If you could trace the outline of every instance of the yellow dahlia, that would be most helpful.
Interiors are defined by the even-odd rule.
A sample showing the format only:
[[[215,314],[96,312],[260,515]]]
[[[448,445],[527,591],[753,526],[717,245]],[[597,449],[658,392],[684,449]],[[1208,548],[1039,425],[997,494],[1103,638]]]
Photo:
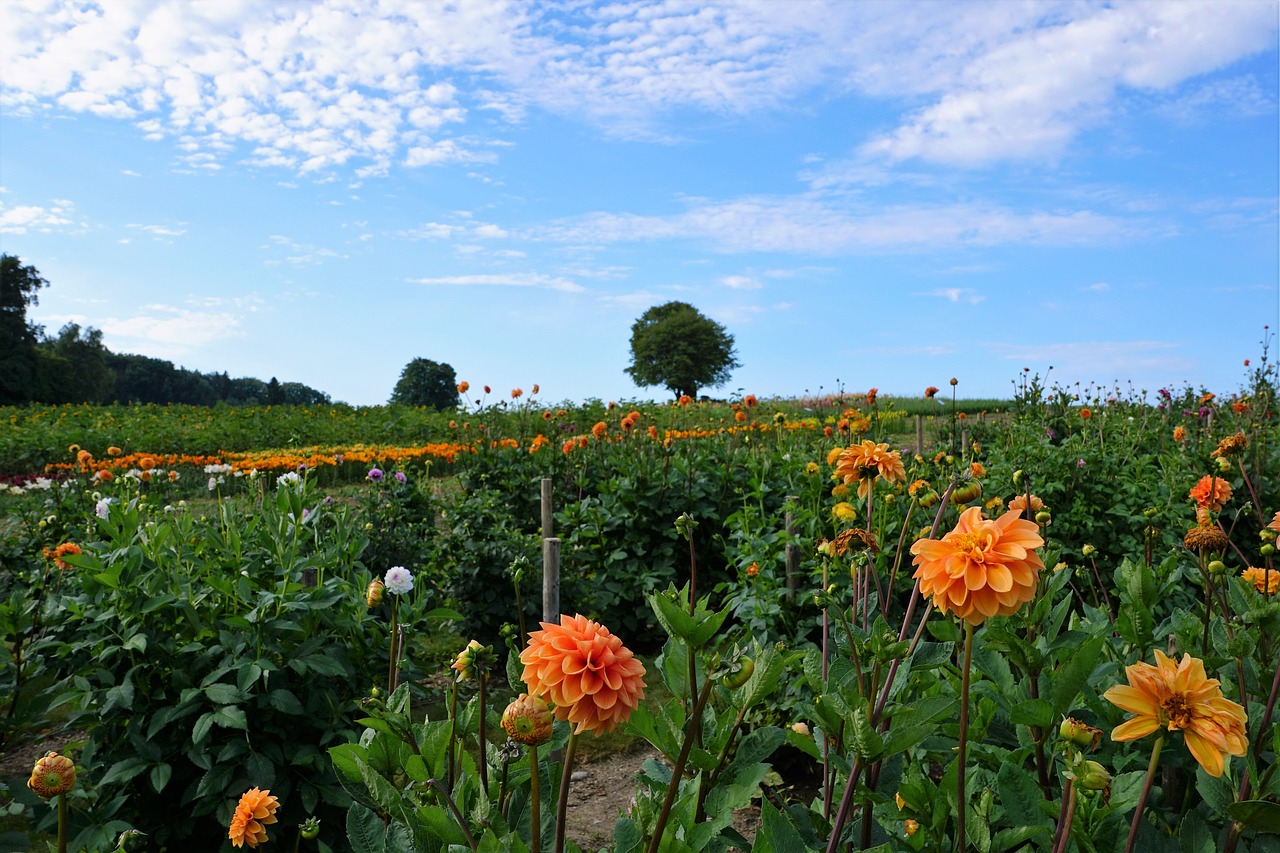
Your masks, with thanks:
[[[994,615],[1009,615],[1034,597],[1039,574],[1044,568],[1041,558],[1033,551],[1045,544],[1036,524],[1021,518],[1017,512],[1011,511],[994,520],[984,519],[981,507],[970,507],[961,514],[956,527],[938,540],[923,539],[916,541],[911,550],[921,593],[931,598],[941,613],[954,612],[968,623],[975,625]]]
[[[271,795],[269,790],[264,791],[254,787],[242,795],[236,808],[230,824],[228,836],[234,847],[248,846],[254,847],[267,841],[266,826],[277,822],[275,813],[279,806],[277,798]]]
[[[1202,661],[1185,654],[1180,662],[1176,663],[1157,649],[1155,666],[1140,661],[1125,668],[1129,685],[1114,685],[1103,694],[1105,699],[1136,716],[1112,730],[1111,736],[1114,741],[1133,741],[1164,727],[1169,731],[1181,730],[1190,753],[1211,776],[1220,777],[1224,771],[1226,755],[1244,756],[1247,748],[1247,718],[1242,706],[1223,697],[1219,680],[1208,678]]]
[[[581,615],[562,615],[560,624],[541,622],[541,630],[530,633],[527,647],[519,656],[523,666],[522,680],[528,685],[530,695],[547,697],[554,704],[554,715],[575,725],[577,734],[584,731],[605,732],[627,720],[644,695],[644,665],[606,627]]]

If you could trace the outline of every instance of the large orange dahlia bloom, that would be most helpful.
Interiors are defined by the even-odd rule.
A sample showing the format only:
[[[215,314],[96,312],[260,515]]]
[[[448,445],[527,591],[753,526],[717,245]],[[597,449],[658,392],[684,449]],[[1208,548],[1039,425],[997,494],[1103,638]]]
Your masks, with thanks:
[[[575,731],[607,732],[628,719],[644,695],[644,665],[606,627],[581,615],[570,617],[562,614],[560,624],[541,622],[542,629],[530,634],[527,647],[519,656],[524,667],[521,679],[528,685],[530,695],[547,697],[552,701],[555,716],[576,725]]]
[[[1041,558],[1033,551],[1044,544],[1036,524],[1021,518],[1019,512],[1011,511],[994,520],[984,518],[980,507],[974,506],[962,512],[955,528],[938,540],[920,539],[911,548],[921,594],[928,596],[941,613],[953,612],[974,626],[995,615],[1009,615],[1034,597],[1039,574],[1044,568]]]
[[[1247,749],[1247,719],[1243,706],[1223,697],[1218,679],[1208,678],[1202,661],[1185,654],[1180,662],[1176,663],[1157,649],[1155,666],[1140,661],[1125,668],[1129,685],[1114,685],[1103,694],[1104,698],[1126,711],[1137,715],[1114,729],[1110,735],[1114,741],[1133,741],[1164,727],[1169,731],[1181,730],[1190,753],[1211,776],[1220,777],[1225,770],[1225,755],[1244,756]]]
[[[1199,480],[1189,493],[1189,497],[1200,507],[1219,512],[1232,496],[1232,489],[1229,483],[1223,479],[1206,475]]]
[[[905,470],[899,451],[890,451],[887,443],[877,443],[868,439],[844,449],[839,454],[835,463],[837,475],[846,483],[858,482],[858,498],[864,498],[870,490],[874,479],[877,475],[888,483],[905,481]]]
[[[271,796],[269,790],[264,791],[254,787],[242,795],[236,808],[230,824],[228,836],[234,847],[248,846],[254,847],[267,841],[266,825],[277,823],[275,813],[279,806],[276,796]]]

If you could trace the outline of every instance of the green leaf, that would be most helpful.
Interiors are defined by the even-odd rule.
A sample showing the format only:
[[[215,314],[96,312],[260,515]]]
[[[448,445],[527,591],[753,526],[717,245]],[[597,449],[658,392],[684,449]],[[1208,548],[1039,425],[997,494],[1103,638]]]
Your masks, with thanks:
[[[1010,709],[1010,722],[1017,724],[1029,726],[1038,726],[1046,730],[1052,727],[1055,717],[1054,708],[1050,701],[1042,698],[1015,703]]]
[[[241,692],[233,685],[222,682],[218,682],[210,685],[204,688],[204,693],[212,702],[224,705],[237,703],[241,697]]]
[[[152,767],[150,774],[150,780],[154,790],[157,794],[162,793],[169,781],[172,775],[172,766],[166,762]]]
[[[353,853],[386,853],[386,830],[382,821],[374,812],[355,802],[347,812],[347,834]]]
[[[1226,810],[1231,817],[1243,824],[1249,829],[1259,833],[1274,834],[1280,834],[1280,804],[1259,800],[1249,800],[1231,804]]]
[[[1072,653],[1061,667],[1057,669],[1051,679],[1051,700],[1055,716],[1063,716],[1075,703],[1077,698],[1095,669],[1099,657],[1102,653],[1105,640],[1101,637],[1095,637],[1082,645]]]
[[[996,781],[997,792],[1008,821],[1016,826],[1026,826],[1044,824],[1048,819],[1040,809],[1039,805],[1043,800],[1043,795],[1028,769],[1007,762],[1001,764]]]
[[[247,730],[247,720],[244,710],[238,706],[229,705],[218,708],[213,714],[213,722],[221,727]]]
[[[148,767],[148,761],[142,758],[132,757],[115,763],[99,781],[99,784],[104,786],[119,783],[127,782],[142,773]]]

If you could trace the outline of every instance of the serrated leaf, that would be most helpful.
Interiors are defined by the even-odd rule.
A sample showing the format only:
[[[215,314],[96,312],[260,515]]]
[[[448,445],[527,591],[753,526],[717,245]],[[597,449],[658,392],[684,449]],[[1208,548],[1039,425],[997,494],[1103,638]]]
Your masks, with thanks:
[[[386,853],[386,830],[381,820],[374,812],[355,802],[347,812],[347,834],[353,853]]]
[[[1249,829],[1258,833],[1275,834],[1280,834],[1280,804],[1259,800],[1248,800],[1231,804],[1225,811],[1234,819],[1245,825]]]
[[[1104,639],[1096,636],[1082,645],[1071,654],[1063,665],[1058,668],[1050,680],[1051,686],[1050,696],[1055,716],[1063,716],[1075,703],[1076,699],[1092,674],[1104,647]]]

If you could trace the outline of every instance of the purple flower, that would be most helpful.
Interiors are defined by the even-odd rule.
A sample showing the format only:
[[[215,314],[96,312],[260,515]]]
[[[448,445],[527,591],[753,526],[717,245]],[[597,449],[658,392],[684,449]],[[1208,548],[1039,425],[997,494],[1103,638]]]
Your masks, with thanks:
[[[1212,410],[1208,407],[1201,407],[1199,410],[1199,417],[1203,418],[1209,416]]]
[[[1168,401],[1171,401],[1171,392],[1167,389],[1161,388],[1158,392],[1161,397]]]
[[[340,465],[344,463],[344,458],[343,454],[339,453],[334,455],[335,464]]]
[[[1085,467],[1086,464],[1084,459],[1083,458],[1079,458],[1077,462],[1077,468],[1081,468]]]
[[[407,482],[407,476],[402,472],[398,471],[394,473],[394,478],[398,483],[403,484]]]
[[[367,475],[367,479],[373,482],[380,482],[384,476],[382,471],[375,467],[370,470]]]
[[[1046,436],[1051,440],[1055,439],[1057,437],[1057,433],[1051,428],[1046,428],[1045,431]]]
[[[308,467],[305,463],[299,463],[297,467],[297,473],[302,474],[306,472]]]
[[[310,515],[310,510],[304,507],[302,511],[302,521],[305,522],[307,521]]]

